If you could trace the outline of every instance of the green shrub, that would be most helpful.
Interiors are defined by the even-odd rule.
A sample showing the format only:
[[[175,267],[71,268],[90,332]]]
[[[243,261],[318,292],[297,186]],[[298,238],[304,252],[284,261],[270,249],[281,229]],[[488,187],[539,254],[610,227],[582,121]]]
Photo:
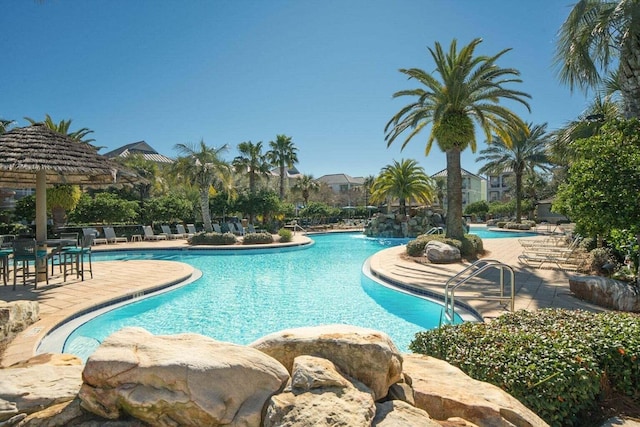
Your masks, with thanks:
[[[612,312],[595,314],[577,310],[546,309],[535,312],[520,311],[501,316],[489,323],[469,323],[418,333],[410,345],[412,351],[437,357],[457,366],[473,378],[499,386],[519,400],[553,426],[578,425],[596,405],[599,398],[608,388],[636,399],[640,397],[640,317],[629,313]]]
[[[244,236],[243,240],[243,244],[266,244],[273,243],[274,240],[272,235],[269,233],[259,232],[261,233],[249,233]]]
[[[225,233],[220,233],[213,232],[209,233],[200,233],[193,236],[188,240],[191,245],[232,245],[236,243],[236,238],[233,234],[229,232]]]
[[[281,228],[278,232],[280,242],[284,243],[289,242],[291,242],[293,238],[293,234],[290,230],[285,228]]]
[[[507,223],[507,221],[498,221],[496,224],[497,227],[500,228],[504,228]]]
[[[526,221],[521,223],[511,222],[506,222],[501,228],[516,230],[530,230],[532,226],[530,221]]]
[[[471,234],[466,234],[462,241],[445,237],[444,235],[426,234],[418,236],[415,240],[408,241],[406,248],[406,251],[409,256],[419,257],[424,255],[425,248],[429,241],[433,240],[442,242],[458,248],[460,251],[462,256],[473,258],[484,252],[481,238],[479,236]]]

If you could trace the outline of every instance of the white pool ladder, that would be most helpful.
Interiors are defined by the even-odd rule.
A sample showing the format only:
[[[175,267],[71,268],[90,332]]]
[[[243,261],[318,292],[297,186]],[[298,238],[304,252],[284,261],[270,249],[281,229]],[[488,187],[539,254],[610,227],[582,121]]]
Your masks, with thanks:
[[[474,277],[478,276],[489,269],[494,268],[499,270],[499,282],[500,292],[499,296],[486,296],[474,297],[474,299],[480,299],[491,300],[509,303],[510,311],[513,312],[515,305],[515,275],[512,267],[497,260],[491,259],[482,259],[475,262],[450,278],[445,285],[445,296],[444,313],[447,321],[453,324],[455,315],[455,291]],[[510,287],[508,295],[505,295],[505,271],[509,273]]]

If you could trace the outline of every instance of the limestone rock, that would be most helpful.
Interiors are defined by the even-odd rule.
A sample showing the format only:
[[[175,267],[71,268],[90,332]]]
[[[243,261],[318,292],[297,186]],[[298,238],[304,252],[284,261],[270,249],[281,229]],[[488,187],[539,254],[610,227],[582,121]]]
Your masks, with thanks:
[[[599,306],[616,310],[630,312],[640,312],[640,296],[637,289],[633,286],[623,282],[608,278],[599,276],[571,276],[569,279],[570,291],[578,298],[593,303]]]
[[[457,247],[435,240],[433,240],[428,242],[425,248],[425,255],[430,262],[435,263],[453,263],[461,260],[461,255],[460,251]]]
[[[403,401],[407,403],[412,406],[415,406],[415,401],[413,389],[409,384],[405,383],[396,383],[389,388],[389,392],[387,398],[389,400],[398,400]]]
[[[247,347],[218,341],[196,334],[186,334],[167,336],[154,336],[140,328],[125,328],[109,336],[87,361],[83,376],[84,381],[79,394],[83,408],[108,419],[115,419],[127,414],[155,426],[220,426],[260,426],[262,408],[271,395],[281,390],[289,378],[287,370],[275,360],[258,351]]]
[[[43,364],[39,365],[0,369],[0,402],[5,401],[6,403],[0,404],[0,422],[7,419],[18,413],[29,414],[54,404],[73,400],[81,387],[82,381],[81,377],[83,367],[79,365],[65,366],[56,366]],[[10,408],[15,405],[15,412]]]
[[[12,337],[18,333],[24,330],[39,319],[39,305],[37,301],[30,301],[23,300],[11,302],[0,301],[0,342]]]
[[[402,365],[402,356],[388,335],[378,331],[349,325],[328,325],[324,326],[290,329],[278,332],[264,337],[249,345],[280,361],[291,373],[294,359],[301,355],[311,355],[327,359],[334,363],[339,370],[346,375],[362,382],[373,391],[375,400],[382,398],[387,395],[390,385],[401,379]]]
[[[496,386],[472,379],[457,368],[439,359],[421,355],[405,355],[403,368],[406,375],[411,377],[417,407],[426,411],[433,419],[444,420],[454,417],[459,417],[481,426],[488,426],[549,427],[546,423],[516,399]]]
[[[375,405],[371,391],[361,383],[357,381],[351,382],[341,374],[331,362],[325,359],[308,356],[299,356],[294,360],[291,384],[283,393],[273,396],[267,409],[264,421],[264,427],[294,426],[299,427],[320,427],[327,426],[369,427],[375,414]]]
[[[53,353],[44,353],[32,357],[26,360],[18,362],[10,366],[12,368],[33,366],[34,365],[40,365],[44,364],[52,366],[74,366],[82,365],[82,360],[73,354],[67,354],[63,353],[59,354]]]
[[[417,426],[426,427],[442,427],[439,423],[431,419],[428,413],[405,402],[396,400],[376,404],[376,415],[372,423],[372,427],[413,427]]]

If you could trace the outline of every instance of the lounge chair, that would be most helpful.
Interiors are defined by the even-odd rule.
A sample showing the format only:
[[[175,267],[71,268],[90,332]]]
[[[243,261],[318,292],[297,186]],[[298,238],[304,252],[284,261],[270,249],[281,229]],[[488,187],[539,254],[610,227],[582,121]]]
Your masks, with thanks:
[[[212,224],[212,225],[214,232],[218,233],[222,233],[222,231],[220,225],[216,223]]]
[[[83,237],[84,236],[92,235],[94,237],[93,242],[95,245],[103,243],[104,244],[108,244],[108,240],[105,238],[100,238],[98,237],[99,233],[97,229],[93,228],[82,228],[83,233]]]
[[[577,245],[571,248],[567,247],[551,247],[553,246],[544,247],[526,248],[521,255],[518,256],[519,261],[525,264],[536,268],[540,268],[545,264],[554,264],[561,269],[570,269],[575,270],[583,259],[584,252]]]
[[[187,238],[193,237],[195,233],[191,233],[186,231],[184,226],[181,224],[177,224],[176,227],[177,232]]]
[[[194,224],[187,224],[187,228],[188,232],[189,233],[194,235],[198,233],[196,229]]]
[[[154,232],[151,226],[143,226],[144,238],[144,240],[151,240],[155,241],[160,240],[167,240],[167,235],[165,234],[154,234]]]
[[[236,235],[244,235],[244,230],[241,224],[230,222],[226,224],[230,232]]]
[[[109,243],[127,242],[128,241],[126,237],[120,237],[116,236],[115,232],[113,228],[114,227],[104,227],[103,230],[106,239],[108,243]]]
[[[185,236],[179,233],[173,233],[169,225],[160,225],[164,235],[165,234],[170,239],[180,239],[185,237]]]

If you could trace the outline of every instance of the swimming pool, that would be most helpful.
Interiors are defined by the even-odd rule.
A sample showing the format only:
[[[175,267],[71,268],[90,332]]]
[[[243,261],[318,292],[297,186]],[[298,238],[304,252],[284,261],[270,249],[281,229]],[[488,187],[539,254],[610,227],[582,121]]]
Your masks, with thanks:
[[[533,232],[519,231],[515,231],[495,229],[488,229],[484,226],[477,226],[471,225],[468,233],[477,235],[481,238],[485,239],[504,238],[523,238],[535,236],[538,234]]]
[[[203,276],[189,285],[170,292],[144,299],[107,312],[81,325],[67,337],[63,351],[86,359],[108,335],[126,326],[140,326],[155,334],[171,334],[194,332],[219,340],[242,344],[247,344],[267,334],[288,328],[336,323],[349,324],[380,330],[389,334],[401,351],[406,351],[416,332],[440,325],[442,307],[434,302],[385,287],[362,274],[362,265],[369,256],[384,248],[406,243],[408,239],[374,239],[351,233],[334,233],[313,236],[314,244],[299,250],[226,251],[162,251],[94,253],[94,260],[131,259],[165,259],[185,262],[202,271]]]

